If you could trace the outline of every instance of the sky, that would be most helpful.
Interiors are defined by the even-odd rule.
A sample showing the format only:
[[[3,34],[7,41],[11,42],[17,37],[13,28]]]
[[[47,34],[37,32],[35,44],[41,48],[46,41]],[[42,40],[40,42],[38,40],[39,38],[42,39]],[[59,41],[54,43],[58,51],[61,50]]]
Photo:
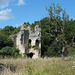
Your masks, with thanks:
[[[24,23],[25,22],[29,22],[31,24],[35,22],[33,21],[39,21],[45,17],[48,17],[49,16],[47,11],[46,8],[47,7],[48,8],[51,4],[52,3],[58,4],[62,6],[60,7],[67,10],[66,11],[70,18],[71,18],[75,19],[75,0],[0,0],[0,28],[4,28],[6,26],[10,26],[17,27]]]

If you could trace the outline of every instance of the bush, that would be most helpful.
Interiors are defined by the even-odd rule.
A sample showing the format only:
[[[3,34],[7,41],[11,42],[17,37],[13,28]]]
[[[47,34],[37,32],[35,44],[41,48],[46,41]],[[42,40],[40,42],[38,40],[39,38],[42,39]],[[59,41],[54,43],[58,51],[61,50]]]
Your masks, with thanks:
[[[5,47],[0,50],[0,54],[3,56],[9,56],[16,57],[20,55],[19,53],[19,49],[12,47],[7,46]]]
[[[71,56],[75,55],[75,48],[73,47],[68,47],[67,49],[68,53],[67,56]]]
[[[31,47],[31,43],[30,42],[28,46],[29,46],[30,49]]]
[[[49,56],[54,56],[54,49],[50,46],[46,52],[45,53],[46,56],[51,57]]]
[[[35,45],[34,50],[39,49],[39,48],[40,47],[36,46]]]

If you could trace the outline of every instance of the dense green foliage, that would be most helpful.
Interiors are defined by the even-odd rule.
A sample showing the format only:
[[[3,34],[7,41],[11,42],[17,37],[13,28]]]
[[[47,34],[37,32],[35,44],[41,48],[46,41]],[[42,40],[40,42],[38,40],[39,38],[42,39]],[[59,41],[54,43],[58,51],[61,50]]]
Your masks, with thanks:
[[[49,8],[49,10],[47,7],[48,14],[49,12],[49,17],[47,17],[41,20],[40,23],[41,21],[42,35],[42,55],[45,56],[61,56],[63,52],[63,54],[64,56],[70,54],[68,53],[73,53],[73,52],[75,49],[74,49],[75,45],[75,21],[73,20],[71,20],[70,22],[69,17],[66,13],[65,10],[62,9],[59,5],[55,6],[55,4],[52,4]],[[73,49],[73,50],[69,50],[69,48],[72,49]]]
[[[19,49],[17,49],[13,47],[5,46],[7,47],[3,47],[0,51],[0,55],[5,56],[9,56],[18,57],[19,55]]]
[[[6,46],[8,46],[12,47],[13,46],[13,42],[12,39],[5,35],[1,33],[0,34],[0,49],[1,49]]]
[[[15,57],[19,56],[19,50],[15,48],[13,48],[14,43],[12,39],[11,40],[10,35],[14,34],[18,32],[19,32],[20,28],[21,27],[15,28],[11,26],[6,26],[6,27],[0,30],[0,55],[5,56],[11,56]]]
[[[11,35],[16,28],[15,28],[11,26],[5,26],[7,27],[3,28],[0,32],[6,35],[7,36]]]
[[[54,29],[55,26],[50,23],[52,22],[48,20],[50,20],[49,17],[47,17],[45,18],[40,21],[41,22],[42,34],[41,40],[42,38],[41,43],[42,41],[42,56],[61,56],[62,50],[63,38],[65,42],[66,41],[65,47],[66,45],[65,54],[68,55],[68,53],[73,53],[75,49],[74,49],[75,45],[75,21],[73,20],[74,21],[69,21],[68,24],[66,24],[64,32],[64,35],[60,32],[57,33],[57,38],[56,36],[55,27]],[[69,50],[69,48],[72,49],[73,49],[73,50]]]
[[[11,35],[14,34],[18,33],[20,31],[20,27],[17,28],[16,27]]]
[[[20,27],[16,28],[17,27],[7,26],[6,27],[0,30],[0,32],[6,35],[7,36],[11,36],[9,35],[15,34],[20,31]]]

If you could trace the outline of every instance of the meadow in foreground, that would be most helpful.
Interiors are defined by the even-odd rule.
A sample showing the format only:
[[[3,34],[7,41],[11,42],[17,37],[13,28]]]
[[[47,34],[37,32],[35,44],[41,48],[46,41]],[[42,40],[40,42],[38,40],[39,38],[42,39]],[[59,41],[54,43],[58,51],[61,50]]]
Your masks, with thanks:
[[[9,70],[8,69],[4,70],[2,74],[0,75],[75,75],[75,61],[74,57],[72,58],[65,58],[65,60],[61,60],[61,58],[48,58],[42,59],[44,58],[37,59],[33,60],[35,59],[0,59],[0,63],[8,64],[12,64],[12,65],[16,66],[16,71],[17,72],[13,73]]]

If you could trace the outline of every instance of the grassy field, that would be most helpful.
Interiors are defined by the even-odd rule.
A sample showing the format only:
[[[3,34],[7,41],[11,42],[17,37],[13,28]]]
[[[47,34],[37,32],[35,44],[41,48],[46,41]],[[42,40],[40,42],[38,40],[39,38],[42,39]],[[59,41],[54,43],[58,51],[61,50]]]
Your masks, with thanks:
[[[0,75],[75,75],[75,58],[73,57],[68,57],[70,58],[65,58],[65,60],[61,60],[61,58],[48,58],[42,59],[44,58],[37,59],[33,60],[35,59],[22,59],[24,58],[20,59],[22,58],[18,59],[0,59],[0,63],[8,64],[12,64],[12,65],[16,66],[16,71],[17,72],[13,73],[8,69],[4,70],[4,72]]]

